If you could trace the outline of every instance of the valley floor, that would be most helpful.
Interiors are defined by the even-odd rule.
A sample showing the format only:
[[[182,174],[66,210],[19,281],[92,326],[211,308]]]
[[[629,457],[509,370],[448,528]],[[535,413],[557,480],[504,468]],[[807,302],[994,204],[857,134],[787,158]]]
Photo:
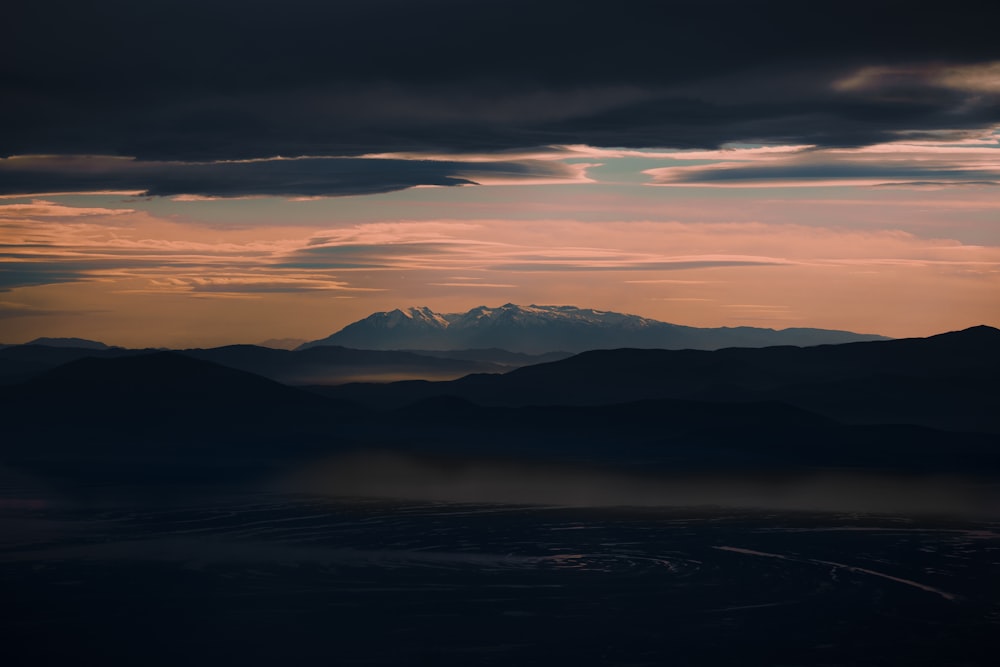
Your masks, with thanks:
[[[522,506],[399,502],[248,492],[173,502],[94,501],[85,505],[8,494],[0,503],[0,587],[12,616],[3,629],[7,665],[49,665],[86,659],[106,665],[328,664],[347,665],[934,665],[995,665],[992,648],[1000,623],[995,573],[1000,556],[1000,523],[898,515]]]

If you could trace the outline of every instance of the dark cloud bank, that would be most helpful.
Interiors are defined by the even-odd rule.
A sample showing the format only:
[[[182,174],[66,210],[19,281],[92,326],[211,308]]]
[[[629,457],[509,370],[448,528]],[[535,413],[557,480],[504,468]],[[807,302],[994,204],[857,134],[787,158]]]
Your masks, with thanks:
[[[5,30],[0,45],[0,81],[6,102],[0,108],[0,155],[76,154],[133,156],[142,160],[208,161],[286,155],[359,155],[383,150],[494,150],[565,143],[617,146],[707,147],[730,141],[753,140],[838,146],[864,144],[896,138],[898,131],[978,130],[1000,123],[997,92],[941,82],[940,67],[975,65],[1000,60],[993,24],[994,3],[958,1],[944,7],[900,2],[799,3],[687,2],[625,4],[514,1],[499,3],[371,1],[366,3],[149,1],[85,3],[17,0],[5,8]],[[353,192],[380,191],[411,183],[448,184],[453,174],[423,166],[383,181],[344,185]],[[888,68],[862,85],[835,86],[866,66]],[[151,192],[168,193],[177,190],[161,182]],[[315,190],[305,187],[279,190],[307,194]]]
[[[390,192],[420,185],[451,186],[476,184],[475,180],[457,174],[469,172],[470,165],[447,161],[388,159],[332,158],[271,159],[244,161],[192,162],[168,161],[140,161],[111,157],[82,157],[34,156],[0,161],[0,195],[101,191],[137,191],[154,196],[193,195],[229,197],[280,195],[303,196],[331,196]],[[562,164],[533,161],[526,163],[496,161],[474,165],[477,173],[504,177],[559,176],[566,170]]]

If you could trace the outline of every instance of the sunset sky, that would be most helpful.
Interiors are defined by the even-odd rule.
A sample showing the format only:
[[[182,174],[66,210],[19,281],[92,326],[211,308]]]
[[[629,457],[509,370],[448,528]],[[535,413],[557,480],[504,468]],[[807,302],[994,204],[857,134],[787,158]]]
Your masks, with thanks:
[[[17,343],[39,336],[79,336],[125,346],[208,346],[285,337],[318,339],[374,311],[419,305],[446,313],[506,303],[565,304],[631,313],[691,326],[823,327],[894,336],[921,336],[983,323],[1000,327],[1000,53],[994,2],[957,2],[924,8],[913,2],[501,2],[406,1],[80,2],[13,0],[0,46],[0,343]]]

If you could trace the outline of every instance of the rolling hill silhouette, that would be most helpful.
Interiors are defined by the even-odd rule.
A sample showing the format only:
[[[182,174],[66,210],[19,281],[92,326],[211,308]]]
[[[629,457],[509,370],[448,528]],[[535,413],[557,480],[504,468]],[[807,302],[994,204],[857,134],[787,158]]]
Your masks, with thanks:
[[[323,346],[294,351],[289,351],[246,345],[236,345],[217,348],[182,350],[185,355],[262,375],[286,384],[336,384],[354,381],[375,381],[386,382],[410,378],[453,379],[473,373],[492,373],[505,371],[509,368],[486,361],[427,356],[403,351],[359,350],[336,346]]]
[[[93,340],[73,337],[39,337],[24,344],[27,345],[34,345],[50,347],[80,348],[96,350],[107,350],[112,348],[102,342]]]
[[[653,399],[598,406],[482,406],[456,398],[436,396],[386,413],[375,431],[379,446],[417,453],[434,453],[461,458],[475,456],[596,464],[674,471],[766,471],[826,469],[833,470],[860,469],[887,472],[962,473],[1000,473],[1000,437],[988,434],[951,432],[908,424],[848,424],[786,404],[770,401],[727,403],[674,399]]]
[[[957,430],[1000,432],[1000,330],[982,326],[926,338],[853,343],[812,347],[732,348],[714,351],[617,349],[585,352],[564,360],[521,368],[502,375],[474,375],[450,382],[403,382],[384,385],[350,385],[322,388],[324,395],[353,399],[375,407],[400,406],[430,397],[452,395],[483,405],[597,405],[652,399],[683,399],[716,402],[777,401],[854,423],[905,423]]]
[[[232,469],[299,457],[316,447],[333,448],[347,435],[343,423],[365,413],[357,406],[284,385],[253,374],[171,352],[156,352],[105,359],[87,358],[74,360],[21,384],[3,389],[0,395],[10,413],[5,425],[10,438],[2,453],[8,461],[110,473],[116,467],[133,463],[148,474],[154,465],[165,470],[198,462]]]
[[[32,343],[23,345],[9,346],[0,349],[0,383],[13,384],[27,380],[59,366],[82,358],[112,358],[152,352],[152,350],[129,350],[121,348],[102,348],[51,346]]]
[[[418,352],[408,351],[357,350],[336,346],[324,346],[295,351],[291,351],[251,345],[233,345],[214,348],[177,350],[180,354],[261,375],[286,384],[337,384],[360,381],[381,382],[418,378],[441,380],[454,379],[473,373],[498,373],[533,363],[567,357],[569,353],[556,353],[540,356],[521,354],[495,349]],[[143,349],[70,347],[63,346],[53,347],[32,344],[0,348],[0,383],[12,384],[27,380],[55,367],[78,359],[97,358],[107,359],[151,353],[156,350]]]
[[[8,436],[0,452],[4,462],[80,479],[180,477],[196,472],[213,480],[228,479],[250,470],[268,470],[355,450],[390,450],[455,457],[491,457],[689,470],[857,469],[994,474],[1000,470],[1000,331],[985,326],[926,338],[812,347],[736,348],[715,351],[626,349],[594,351],[501,374],[476,374],[448,382],[405,382],[293,388],[258,375],[177,352],[97,351],[0,390]],[[195,352],[245,365],[276,363],[269,373],[287,368],[285,359],[358,360],[357,351],[323,347],[296,353],[239,346]],[[372,363],[398,364],[418,355],[371,352]]]

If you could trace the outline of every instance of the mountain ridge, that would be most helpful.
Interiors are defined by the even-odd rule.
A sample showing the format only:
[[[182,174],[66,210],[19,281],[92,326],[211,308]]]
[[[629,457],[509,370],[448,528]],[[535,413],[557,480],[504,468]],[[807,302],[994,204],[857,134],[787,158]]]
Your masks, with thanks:
[[[242,344],[211,348],[194,348],[173,350],[183,355],[258,374],[285,384],[332,384],[348,382],[372,381],[385,382],[416,378],[442,380],[453,379],[473,373],[499,373],[532,363],[566,357],[570,354],[527,355],[493,349],[420,352],[416,351],[360,350],[336,346],[324,346],[294,351]],[[20,345],[0,348],[0,386],[13,384],[33,378],[46,371],[69,362],[88,357],[105,359],[140,355],[158,351],[153,349],[51,347],[38,345]]]
[[[526,366],[501,375],[471,375],[449,382],[403,382],[384,385],[345,385],[321,389],[325,395],[354,400],[370,406],[400,406],[436,396],[454,396],[483,405],[509,406],[548,405],[594,406],[648,399],[683,399],[730,403],[760,400],[775,400],[848,422],[908,423],[953,430],[969,429],[1000,433],[998,381],[1000,377],[1000,330],[982,326],[930,337],[807,347],[731,348],[716,350],[613,349],[588,351],[562,360]]]
[[[581,352],[586,350],[629,347],[673,349],[718,349],[726,347],[762,347],[774,345],[810,345],[888,339],[883,336],[845,331],[798,327],[778,330],[754,327],[729,327],[703,328],[674,324],[636,315],[569,306],[520,305],[508,303],[496,308],[479,306],[462,313],[437,313],[425,306],[376,312],[343,328],[329,336],[299,345],[298,350],[327,345],[339,345],[361,349],[413,349],[440,350],[497,347],[520,353],[539,354],[555,351]]]
[[[978,327],[926,338],[811,347],[731,348],[716,351],[619,349],[598,350],[501,374],[472,374],[455,381],[291,387],[221,363],[223,353],[235,353],[230,363],[258,351],[237,346],[210,352],[214,359],[192,357],[190,351],[149,351],[78,358],[17,385],[0,387],[0,401],[7,411],[0,463],[87,484],[197,478],[224,480],[271,476],[298,465],[356,451],[387,451],[459,458],[491,457],[682,470],[779,470],[832,469],[978,473],[1000,470],[1000,329]],[[352,351],[321,348],[304,357],[349,355]],[[302,355],[268,349],[268,358]],[[376,351],[372,359],[396,363]]]

